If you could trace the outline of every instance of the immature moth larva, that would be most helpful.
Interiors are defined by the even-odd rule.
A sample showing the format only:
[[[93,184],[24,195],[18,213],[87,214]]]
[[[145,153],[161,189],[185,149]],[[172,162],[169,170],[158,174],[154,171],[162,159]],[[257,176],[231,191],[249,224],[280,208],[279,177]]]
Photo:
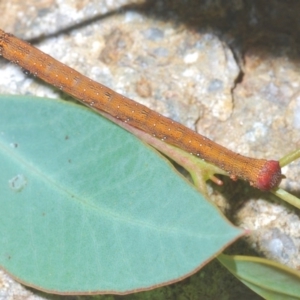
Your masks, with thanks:
[[[251,158],[240,155],[232,151],[189,129],[181,124],[163,116],[152,110],[124,96],[119,94],[107,87],[90,79],[71,68],[63,64],[29,44],[5,32],[0,29],[0,55],[9,60],[17,64],[21,67],[50,84],[60,89],[74,97],[86,105],[105,112],[118,119],[129,124],[170,144],[182,149],[215,165],[228,172],[232,179],[241,178],[247,181],[252,185],[260,190],[267,191],[279,185],[282,178],[281,169],[278,161]]]

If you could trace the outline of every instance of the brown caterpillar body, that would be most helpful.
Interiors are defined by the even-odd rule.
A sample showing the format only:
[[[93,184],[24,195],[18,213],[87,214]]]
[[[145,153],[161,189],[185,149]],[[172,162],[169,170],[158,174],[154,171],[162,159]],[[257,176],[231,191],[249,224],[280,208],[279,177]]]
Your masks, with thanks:
[[[69,67],[63,64],[29,44],[5,32],[0,29],[0,55],[9,60],[15,63],[46,82],[60,89],[79,100],[86,105],[102,111],[162,140],[216,165],[229,173],[230,177],[234,179],[239,178],[249,181],[251,185],[262,190],[266,191],[278,186],[282,178],[280,165],[278,161],[252,158],[246,157],[229,150],[222,146],[176,122],[122,95],[99,83],[92,80]]]

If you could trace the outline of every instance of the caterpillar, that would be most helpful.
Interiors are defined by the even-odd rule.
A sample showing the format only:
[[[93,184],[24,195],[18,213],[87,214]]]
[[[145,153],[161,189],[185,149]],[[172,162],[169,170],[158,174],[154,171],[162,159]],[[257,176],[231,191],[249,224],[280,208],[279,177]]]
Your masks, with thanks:
[[[103,111],[116,118],[155,137],[207,161],[208,162],[214,164],[227,172],[232,179],[240,178],[247,181],[253,186],[263,191],[267,191],[278,186],[283,176],[281,173],[281,168],[278,161],[272,160],[260,159],[247,157],[234,152],[216,143],[179,123],[172,120],[144,106],[83,75],[39,50],[35,47],[0,29],[0,55],[16,64],[48,83],[62,90],[77,99],[85,105],[97,110]]]

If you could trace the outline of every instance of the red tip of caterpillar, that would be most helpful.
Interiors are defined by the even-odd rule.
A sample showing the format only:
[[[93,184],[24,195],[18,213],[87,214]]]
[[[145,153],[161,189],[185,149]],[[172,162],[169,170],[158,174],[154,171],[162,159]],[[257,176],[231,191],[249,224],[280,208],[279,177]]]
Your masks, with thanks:
[[[265,162],[265,163],[261,169],[257,177],[257,181],[253,183],[253,186],[263,191],[268,191],[273,188],[277,187],[280,183],[282,178],[284,177],[281,173],[281,168],[278,161],[277,161],[270,160]]]

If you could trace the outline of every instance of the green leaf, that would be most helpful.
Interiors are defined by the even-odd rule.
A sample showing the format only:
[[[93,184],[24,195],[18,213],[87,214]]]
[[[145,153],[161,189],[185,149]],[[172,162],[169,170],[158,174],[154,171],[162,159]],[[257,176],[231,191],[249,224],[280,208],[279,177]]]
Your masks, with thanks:
[[[263,258],[244,256],[231,256],[222,254],[218,256],[218,260],[234,275],[246,285],[254,291],[266,299],[283,299],[287,300],[291,299],[300,299],[300,272],[289,268],[281,264]]]
[[[174,172],[174,168],[163,158],[130,134],[86,108],[61,101],[37,98],[1,96],[0,101],[0,201],[1,208],[0,223],[0,263],[2,267],[24,284],[49,292],[78,294],[97,293],[122,293],[145,289],[182,279],[194,272],[211,259],[243,232],[226,222],[213,205],[205,201],[193,187]]]

